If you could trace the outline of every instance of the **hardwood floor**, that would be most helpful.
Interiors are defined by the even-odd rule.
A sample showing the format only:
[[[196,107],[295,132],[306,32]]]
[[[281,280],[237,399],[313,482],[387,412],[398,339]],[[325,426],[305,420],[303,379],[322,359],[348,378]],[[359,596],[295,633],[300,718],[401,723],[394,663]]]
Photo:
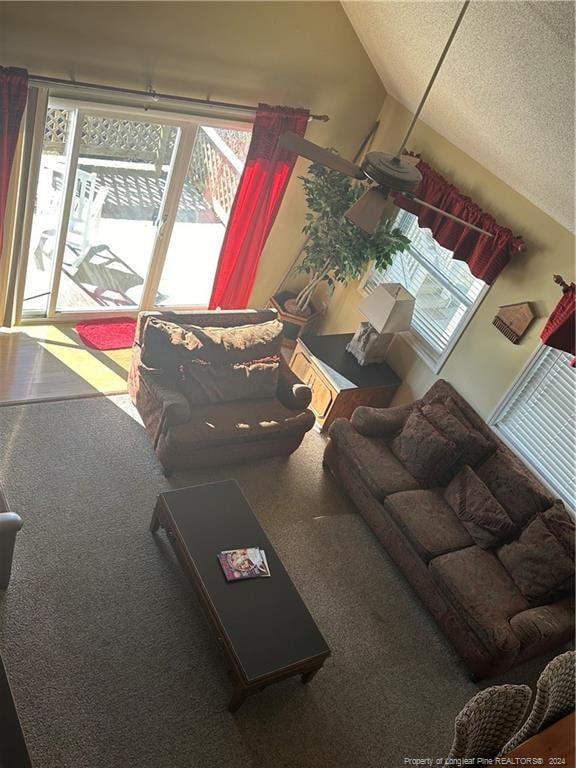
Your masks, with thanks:
[[[103,352],[85,347],[71,326],[48,326],[24,326],[0,331],[0,405],[37,401],[94,396],[100,394],[115,394],[127,391],[126,379],[131,357],[131,349],[126,349]]]

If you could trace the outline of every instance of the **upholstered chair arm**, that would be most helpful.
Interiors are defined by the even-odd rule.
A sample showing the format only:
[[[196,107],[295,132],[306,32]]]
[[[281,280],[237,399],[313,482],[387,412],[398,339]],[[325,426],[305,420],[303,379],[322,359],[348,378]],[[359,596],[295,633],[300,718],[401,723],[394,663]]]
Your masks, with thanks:
[[[22,526],[22,519],[18,514],[8,511],[2,511],[2,500],[0,495],[0,589],[5,589],[8,585],[10,579],[12,562],[16,535]]]
[[[400,431],[404,425],[413,407],[413,403],[407,405],[384,408],[376,408],[365,406],[360,406],[355,409],[351,417],[351,422],[358,433],[369,437],[379,437],[388,438],[392,437]]]
[[[146,423],[155,426],[153,440],[155,447],[161,434],[165,434],[169,427],[188,422],[191,414],[189,402],[183,394],[177,390],[167,376],[160,371],[152,369],[146,369],[142,364],[139,369],[140,383],[138,397],[138,408]]]
[[[551,647],[550,642],[554,640],[560,643],[570,641],[574,634],[574,599],[570,596],[549,604],[525,610],[513,616],[510,620],[510,626],[519,639],[522,647],[532,646],[541,644],[546,647]]]
[[[277,393],[278,398],[287,408],[294,409],[306,409],[311,401],[311,391],[309,387],[300,380],[298,376],[294,373],[282,356],[280,362],[279,379]]]

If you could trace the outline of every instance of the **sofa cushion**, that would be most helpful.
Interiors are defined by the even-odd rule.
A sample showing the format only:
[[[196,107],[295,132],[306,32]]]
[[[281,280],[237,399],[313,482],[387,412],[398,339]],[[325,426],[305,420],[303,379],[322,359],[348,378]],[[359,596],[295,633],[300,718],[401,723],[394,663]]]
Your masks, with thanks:
[[[176,371],[182,363],[192,358],[207,361],[245,362],[279,354],[282,341],[283,325],[278,319],[259,323],[228,327],[204,327],[188,324],[180,324],[151,316],[147,321],[143,332],[142,353],[142,361],[147,367]]]
[[[395,493],[385,497],[384,506],[423,560],[428,561],[441,554],[474,545],[473,540],[438,491],[422,489]]]
[[[442,486],[448,483],[455,472],[457,463],[460,458],[460,453],[455,443],[443,435],[426,417],[420,408],[415,407],[406,421],[400,433],[390,443],[392,451],[406,469],[425,487],[433,487]]]
[[[182,444],[183,450],[190,445],[197,447],[205,444],[207,448],[219,443],[264,439],[275,433],[287,434],[291,431],[295,433],[303,433],[312,428],[315,420],[311,411],[295,411],[287,408],[276,399],[266,400],[264,409],[262,400],[250,401],[246,400],[225,404],[211,404],[192,407],[189,422],[172,427],[168,433],[171,444]]]
[[[181,325],[154,317],[150,317],[146,320],[142,335],[141,361],[147,368],[163,370],[168,374],[177,374],[179,365],[185,360],[185,352],[184,339],[185,329]]]
[[[405,490],[419,489],[419,483],[402,465],[390,451],[387,441],[381,438],[370,438],[359,434],[349,421],[342,419],[336,419],[330,427],[329,436],[337,443],[340,454],[340,464],[344,466],[349,465],[352,472],[360,477],[377,500],[380,501],[389,494]]]
[[[279,355],[283,336],[283,324],[278,320],[271,320],[261,323],[249,324],[240,326],[222,327],[202,327],[194,325],[185,326],[186,331],[184,336],[185,344],[189,348],[194,343],[194,357],[210,361],[245,362]]]
[[[530,606],[494,553],[476,546],[472,546],[434,558],[429,565],[429,572],[442,595],[460,617],[467,623],[471,630],[483,643],[487,649],[501,651],[515,651],[519,646],[519,640],[510,627],[510,619],[516,614],[529,608]]]
[[[397,435],[401,430],[413,409],[412,403],[407,405],[383,408],[378,408],[366,406],[360,406],[355,409],[350,420],[357,431],[363,435],[370,437],[378,437],[391,438]]]
[[[279,354],[265,358],[242,362],[211,361],[193,358],[180,365],[180,375],[178,386],[192,405],[204,403],[228,402],[238,400],[251,400],[273,398],[276,394],[278,386],[280,361]]]
[[[574,524],[561,502],[557,501],[555,505],[534,518],[523,530],[517,540],[505,545],[498,550],[498,557],[524,596],[534,605],[544,604],[572,592],[574,588]]]
[[[476,469],[476,474],[483,481],[507,512],[511,519],[520,527],[524,525],[535,515],[553,505],[554,499],[519,460],[508,451],[498,450]]]
[[[470,424],[453,399],[449,398],[446,403],[438,401],[422,404],[422,411],[426,417],[439,431],[456,444],[460,452],[461,465],[465,464],[475,467],[490,455],[496,448],[495,443],[489,440]]]
[[[514,536],[517,529],[505,510],[502,506],[494,497],[488,488],[469,466],[465,466],[450,483],[444,492],[444,497],[470,535],[479,546],[485,549],[495,547]]]

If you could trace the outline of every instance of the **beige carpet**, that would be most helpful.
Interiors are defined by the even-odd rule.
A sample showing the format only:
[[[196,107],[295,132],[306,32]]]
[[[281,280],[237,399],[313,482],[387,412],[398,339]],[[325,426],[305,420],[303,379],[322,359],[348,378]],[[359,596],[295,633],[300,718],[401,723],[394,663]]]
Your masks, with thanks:
[[[332,478],[321,469],[323,438],[310,432],[300,450],[288,459],[280,459],[164,479],[144,432],[126,396],[7,407],[0,409],[0,481],[13,508],[25,518],[17,544],[12,584],[0,601],[0,648],[12,686],[31,757],[36,768],[206,768],[240,765],[250,768],[400,768],[407,757],[437,757],[451,744],[454,715],[479,688],[472,684],[448,644]],[[333,651],[327,665],[306,688],[293,678],[249,699],[234,717],[226,710],[230,689],[225,667],[205,618],[162,533],[155,538],[146,529],[157,494],[166,488],[228,477],[237,478]],[[542,659],[507,676],[508,680],[533,680],[546,661]]]

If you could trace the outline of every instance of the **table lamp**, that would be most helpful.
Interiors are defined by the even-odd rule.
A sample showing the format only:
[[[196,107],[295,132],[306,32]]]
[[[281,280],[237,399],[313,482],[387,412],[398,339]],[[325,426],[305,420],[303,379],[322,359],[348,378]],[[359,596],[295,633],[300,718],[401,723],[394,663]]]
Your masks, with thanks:
[[[396,332],[408,330],[410,326],[414,309],[415,299],[400,283],[383,283],[376,287],[364,300],[358,309],[366,317],[368,322],[362,322],[352,339],[347,346],[347,350],[354,355],[360,365],[382,362]]]

